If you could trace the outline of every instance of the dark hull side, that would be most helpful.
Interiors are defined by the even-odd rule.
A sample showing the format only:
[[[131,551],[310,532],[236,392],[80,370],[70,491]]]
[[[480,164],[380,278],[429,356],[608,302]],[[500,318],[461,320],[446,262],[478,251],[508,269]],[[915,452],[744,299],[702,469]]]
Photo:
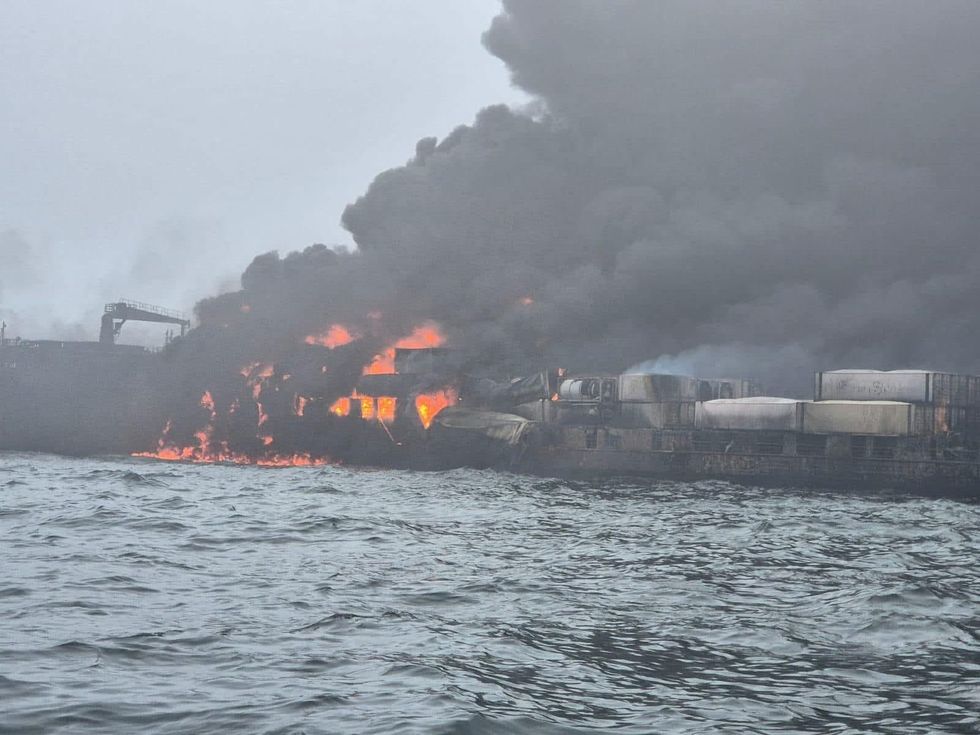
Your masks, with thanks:
[[[663,432],[655,430],[601,430],[590,439],[589,430],[575,427],[548,432],[514,454],[508,468],[521,472],[559,476],[639,476],[683,480],[719,479],[752,484],[862,491],[883,489],[919,494],[980,500],[980,461],[917,456],[918,443],[910,440],[908,452],[900,444],[893,457],[853,457],[840,450],[849,447],[849,437],[829,437],[827,456],[805,456],[795,453],[795,437],[787,436],[782,453],[762,453],[747,451],[744,442],[727,440],[726,449],[712,448],[700,451],[695,448],[699,443],[718,447],[719,441],[709,441],[711,432]],[[661,449],[649,448],[659,444],[669,447]]]
[[[535,474],[576,477],[603,476],[639,476],[681,480],[719,479],[762,485],[857,490],[890,489],[918,494],[964,497],[980,500],[980,464],[963,462],[888,460],[858,460],[792,457],[765,457],[703,452],[638,451],[597,449],[543,448],[529,451],[509,465],[508,469]]]
[[[53,452],[68,455],[127,452],[152,445],[165,419],[164,406],[154,403],[154,370],[157,356],[140,350],[83,348],[74,349],[68,347],[7,347],[0,351],[0,449]]]

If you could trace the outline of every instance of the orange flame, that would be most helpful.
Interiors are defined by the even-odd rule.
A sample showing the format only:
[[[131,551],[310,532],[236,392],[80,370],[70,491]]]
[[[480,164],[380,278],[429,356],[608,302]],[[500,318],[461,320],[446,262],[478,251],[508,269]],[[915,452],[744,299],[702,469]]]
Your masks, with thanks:
[[[305,337],[304,342],[309,345],[319,345],[331,349],[348,344],[358,338],[348,328],[340,324],[334,324],[329,326],[325,332],[309,335]]]
[[[360,404],[361,418],[367,420],[373,419],[375,414],[375,406],[373,397],[365,396],[358,397]]]
[[[214,436],[217,413],[214,399],[210,391],[204,391],[198,403],[210,413],[208,424],[194,434],[194,443],[189,446],[178,446],[170,440],[172,424],[168,421],[158,441],[156,451],[137,453],[133,455],[173,461],[206,462],[223,462],[264,466],[321,465],[330,460],[306,454],[282,454],[266,452],[253,456],[231,451],[225,441],[215,442]],[[411,333],[388,347],[363,369],[363,374],[394,374],[395,351],[400,348],[417,349],[440,347],[446,341],[435,323],[427,322],[414,328]],[[397,398],[392,396],[363,396],[354,391],[351,396],[339,397],[328,410],[336,416],[348,416],[356,400],[362,420],[377,419],[383,423],[394,421],[397,415]],[[258,413],[257,429],[263,427],[270,419],[260,399],[268,379],[276,374],[274,365],[256,362],[245,366],[240,371],[256,405]],[[415,400],[416,411],[423,426],[428,429],[436,415],[444,408],[456,402],[457,396],[453,389],[445,389],[431,393],[418,395]],[[318,344],[332,349],[360,338],[342,325],[336,324],[329,327],[324,333],[307,337],[304,341],[308,344]],[[294,393],[292,406],[295,416],[303,416],[312,399]],[[256,437],[265,448],[276,443],[273,435],[261,431]],[[239,411],[239,402],[236,398],[227,410],[230,415]],[[370,314],[371,319],[380,319],[381,314]],[[286,381],[291,376],[283,375],[281,380]],[[274,384],[273,390],[278,392],[279,386]]]
[[[386,374],[392,374],[396,373],[394,362],[396,349],[417,349],[441,347],[445,342],[445,338],[441,333],[438,326],[432,322],[427,322],[414,328],[411,334],[398,340],[392,345],[388,347],[381,353],[375,356],[373,360],[363,371],[363,375]]]
[[[245,377],[250,385],[255,381],[264,379],[270,377],[274,372],[274,368],[272,365],[259,362],[254,362],[241,368],[240,374]]]
[[[455,403],[457,399],[457,392],[448,388],[428,394],[421,394],[417,395],[415,400],[416,410],[419,418],[424,427],[428,429],[436,415],[445,408]]]
[[[329,411],[333,414],[340,417],[345,417],[350,414],[351,406],[351,399],[347,396],[338,398],[330,407]]]
[[[240,372],[246,380],[246,385],[251,388],[253,400],[258,401],[260,395],[262,391],[264,381],[273,375],[275,370],[273,365],[256,362],[242,368]]]
[[[254,457],[239,453],[231,452],[224,448],[219,451],[208,454],[201,454],[196,447],[189,447],[179,448],[172,446],[167,446],[155,452],[136,452],[132,456],[142,457],[166,461],[182,461],[203,464],[222,463],[268,467],[320,466],[331,462],[327,457],[315,457],[309,454],[296,453],[292,454],[281,454],[275,453]]]
[[[211,391],[204,391],[198,404],[208,410],[210,415],[207,425],[194,433],[195,445],[179,447],[169,440],[173,422],[168,420],[158,441],[156,450],[149,452],[137,452],[131,455],[167,461],[181,461],[197,463],[228,463],[269,467],[301,466],[320,465],[327,463],[330,459],[323,457],[314,457],[308,454],[294,454],[282,455],[277,453],[265,454],[255,457],[245,454],[231,451],[225,441],[213,443],[214,425],[218,415]],[[258,437],[264,446],[268,447],[275,441],[272,435],[259,435]],[[237,406],[237,399],[228,410],[230,414]],[[242,371],[251,373],[256,365]],[[260,413],[264,415],[261,404],[258,404]],[[263,420],[260,416],[260,425]]]
[[[388,396],[382,396],[377,398],[377,418],[381,421],[386,422],[390,422],[394,421],[396,414],[396,406],[397,398]]]

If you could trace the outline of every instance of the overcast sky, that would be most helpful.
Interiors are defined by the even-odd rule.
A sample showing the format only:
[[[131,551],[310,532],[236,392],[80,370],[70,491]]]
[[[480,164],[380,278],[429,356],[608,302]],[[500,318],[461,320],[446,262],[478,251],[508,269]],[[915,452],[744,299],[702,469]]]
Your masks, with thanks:
[[[490,102],[522,103],[526,97],[510,86],[505,66],[481,47],[480,36],[500,7],[494,0],[321,0],[270,2],[232,0],[88,1],[3,0],[0,11],[0,315],[9,323],[8,336],[94,338],[103,301],[125,297],[189,310],[198,298],[237,285],[238,275],[256,254],[273,249],[285,252],[314,243],[353,244],[338,222],[344,206],[362,194],[375,175],[410,158],[419,137],[445,135]],[[147,334],[127,327],[130,338]]]

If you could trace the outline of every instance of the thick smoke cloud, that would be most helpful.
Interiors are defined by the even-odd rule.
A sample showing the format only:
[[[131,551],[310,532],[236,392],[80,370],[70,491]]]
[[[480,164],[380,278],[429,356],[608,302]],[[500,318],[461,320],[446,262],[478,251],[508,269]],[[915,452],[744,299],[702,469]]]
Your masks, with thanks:
[[[807,392],[813,369],[840,367],[923,367],[971,372],[980,371],[978,212],[980,185],[980,4],[971,1],[824,3],[508,0],[483,39],[488,50],[509,65],[515,83],[537,98],[527,111],[490,107],[440,141],[423,139],[407,165],[383,173],[342,216],[360,251],[340,254],[318,246],[290,256],[260,255],[242,277],[243,290],[200,303],[199,315],[213,355],[276,351],[330,322],[346,322],[383,340],[426,318],[442,323],[467,366],[515,372],[559,363],[575,370],[619,370],[647,360],[707,376],[723,371],[762,378],[773,391]]]

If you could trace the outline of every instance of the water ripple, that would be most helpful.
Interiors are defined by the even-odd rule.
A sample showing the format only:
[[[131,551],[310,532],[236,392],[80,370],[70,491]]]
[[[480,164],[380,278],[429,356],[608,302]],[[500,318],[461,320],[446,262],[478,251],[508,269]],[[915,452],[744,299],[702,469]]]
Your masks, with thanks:
[[[487,471],[395,472],[330,467],[285,469],[168,465],[124,459],[75,460],[38,455],[0,454],[0,621],[0,733],[42,732],[495,733],[679,733],[972,732],[980,731],[980,505],[880,494],[852,495],[743,487],[721,482],[675,483],[626,479],[602,483],[524,477]]]

